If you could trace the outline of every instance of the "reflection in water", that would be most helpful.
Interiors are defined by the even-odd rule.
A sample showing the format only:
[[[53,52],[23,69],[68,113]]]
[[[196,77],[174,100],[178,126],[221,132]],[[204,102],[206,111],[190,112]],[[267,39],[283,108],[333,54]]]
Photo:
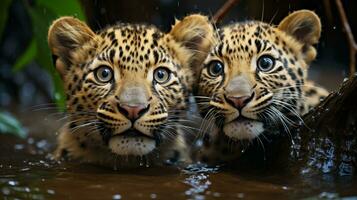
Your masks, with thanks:
[[[301,170],[301,174],[310,174],[313,170],[317,171],[318,170],[325,174],[336,173],[342,176],[353,176],[355,163],[352,153],[357,143],[356,139],[352,137],[341,138],[340,143],[341,148],[337,148],[333,142],[327,137],[325,138],[312,138],[308,143],[308,151],[309,157],[306,167]]]
[[[209,175],[205,175],[201,173],[201,174],[194,175],[190,175],[187,179],[186,177],[185,183],[191,186],[185,193],[188,196],[193,198],[189,198],[191,199],[204,199],[204,192],[208,189],[211,184],[211,183],[208,179]]]
[[[139,169],[125,170],[117,169],[117,171],[90,165],[83,165],[72,163],[57,163],[50,159],[50,153],[54,143],[52,135],[39,137],[32,136],[25,140],[17,139],[7,135],[0,135],[0,199],[95,199],[237,199],[241,198],[256,199],[286,199],[317,198],[354,197],[357,193],[357,181],[351,176],[336,177],[328,173],[319,176],[307,177],[279,172],[278,173],[269,171],[256,173],[231,170],[231,171],[224,170],[220,167],[210,167],[200,164],[191,165],[182,170],[171,167],[156,168],[144,166],[148,164],[144,158],[141,162],[143,167]],[[330,172],[336,147],[326,140],[312,142],[324,144],[324,151],[316,151],[315,160],[310,160],[311,165],[318,165]],[[337,166],[348,175],[351,158],[349,154],[343,154],[342,159],[348,164]],[[295,156],[299,158],[299,147],[295,146]]]
[[[45,199],[50,195],[52,195],[56,193],[52,190],[48,189],[47,191],[42,191],[40,188],[23,185],[21,184],[17,181],[11,180],[13,179],[0,178],[0,183],[1,193],[3,197],[3,199],[11,199],[15,198],[24,199],[29,199],[40,200]]]
[[[193,165],[189,165],[184,172],[190,176],[185,179],[184,183],[188,184],[190,187],[189,189],[185,191],[185,195],[186,195],[191,199],[197,200],[201,199],[205,199],[204,198],[205,193],[207,195],[212,194],[208,190],[211,184],[210,180],[209,179],[209,173],[215,173],[217,172],[219,168],[217,167],[213,167],[211,168],[201,164],[197,164]],[[218,197],[220,193],[214,193],[213,197],[214,196]]]

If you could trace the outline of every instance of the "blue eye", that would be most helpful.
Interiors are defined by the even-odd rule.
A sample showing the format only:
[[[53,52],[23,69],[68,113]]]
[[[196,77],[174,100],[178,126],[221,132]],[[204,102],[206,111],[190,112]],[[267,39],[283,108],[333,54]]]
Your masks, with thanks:
[[[208,65],[208,72],[210,75],[215,77],[221,75],[223,73],[224,69],[223,63],[222,63],[219,61],[211,61]]]
[[[270,71],[275,65],[275,60],[272,56],[268,55],[262,55],[257,61],[257,67],[260,71],[265,72]]]
[[[102,66],[98,67],[95,73],[95,76],[96,78],[99,82],[106,83],[112,80],[113,76],[113,72],[111,68],[110,67],[105,65],[100,65]]]
[[[161,67],[157,68],[154,72],[154,80],[159,83],[162,84],[168,82],[171,77],[171,71],[168,69],[164,67]]]

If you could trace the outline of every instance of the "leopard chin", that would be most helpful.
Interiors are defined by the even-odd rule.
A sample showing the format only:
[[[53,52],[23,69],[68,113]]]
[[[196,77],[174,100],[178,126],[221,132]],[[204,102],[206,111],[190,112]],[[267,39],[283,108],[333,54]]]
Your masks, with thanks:
[[[156,143],[155,140],[144,136],[138,136],[134,137],[128,136],[113,136],[109,141],[108,145],[112,152],[118,155],[124,156],[128,156],[132,155],[133,156],[141,156],[146,155],[153,151],[156,147]]]
[[[255,120],[249,119],[237,119],[235,120],[230,122],[224,125],[223,130],[225,134],[225,135],[234,140],[245,140],[243,139],[251,140],[259,136],[264,131],[263,124],[264,123]]]

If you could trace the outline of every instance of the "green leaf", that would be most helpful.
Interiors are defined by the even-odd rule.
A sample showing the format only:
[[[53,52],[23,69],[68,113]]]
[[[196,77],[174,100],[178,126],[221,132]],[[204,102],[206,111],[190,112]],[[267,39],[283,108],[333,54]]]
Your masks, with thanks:
[[[52,63],[52,59],[50,50],[48,46],[47,39],[47,34],[48,28],[54,19],[56,19],[56,15],[50,10],[44,7],[38,5],[35,7],[27,7],[32,20],[32,24],[37,24],[33,28],[34,40],[37,46],[37,53],[35,59],[39,64],[51,74],[54,85],[55,91],[54,98],[58,106],[63,109],[65,105],[65,99],[62,82],[56,70]]]
[[[74,16],[81,20],[85,20],[85,16],[80,3],[78,2],[80,1],[72,0],[37,0],[36,2],[40,7],[44,7],[50,10],[54,13],[56,18],[58,18],[60,16],[65,16],[67,15]]]
[[[0,39],[1,39],[3,31],[5,27],[8,17],[8,10],[10,5],[12,1],[13,0],[1,0],[0,5]]]
[[[15,117],[13,117],[10,113],[2,111],[0,111],[0,133],[9,134],[10,134],[14,135],[18,137],[25,138],[27,135],[27,133],[22,126]]]
[[[31,5],[27,4],[27,9],[31,18],[33,27],[33,39],[30,45],[24,53],[16,63],[14,67],[15,71],[22,69],[23,67],[34,59],[38,63],[51,74],[54,85],[55,90],[54,94],[54,98],[57,104],[60,108],[64,109],[65,105],[65,97],[61,78],[60,77],[52,63],[52,58],[50,50],[47,43],[47,35],[48,29],[52,22],[57,18],[61,16],[68,15],[75,16],[81,20],[85,20],[85,16],[81,6],[78,0],[36,0],[36,3]]]
[[[22,69],[28,64],[32,61],[33,61],[36,56],[37,52],[37,45],[34,39],[31,40],[30,44],[25,51],[17,60],[14,66],[13,67],[13,71],[16,72]]]

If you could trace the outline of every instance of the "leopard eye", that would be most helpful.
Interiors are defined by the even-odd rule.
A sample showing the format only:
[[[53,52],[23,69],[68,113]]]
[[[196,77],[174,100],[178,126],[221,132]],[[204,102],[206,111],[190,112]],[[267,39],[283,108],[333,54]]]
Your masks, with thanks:
[[[269,71],[273,68],[275,64],[275,60],[272,56],[268,55],[262,55],[257,61],[257,66],[260,71],[265,72]]]
[[[101,65],[101,66],[97,68],[95,72],[95,76],[97,80],[98,81],[102,83],[107,83],[113,79],[113,71],[110,67],[105,65]]]
[[[154,80],[159,83],[162,84],[163,84],[169,81],[171,77],[171,71],[168,69],[164,67],[161,67],[157,68],[154,72]]]
[[[218,61],[211,61],[208,65],[208,73],[212,76],[216,77],[222,74],[224,70],[224,67],[222,62]]]

